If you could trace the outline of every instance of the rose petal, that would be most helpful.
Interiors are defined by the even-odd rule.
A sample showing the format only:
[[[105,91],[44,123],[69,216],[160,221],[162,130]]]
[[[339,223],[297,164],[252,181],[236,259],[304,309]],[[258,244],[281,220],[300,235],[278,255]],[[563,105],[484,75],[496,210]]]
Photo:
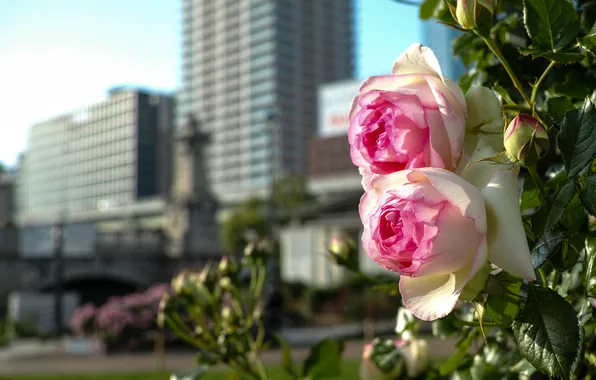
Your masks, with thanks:
[[[469,151],[470,156],[467,162],[462,162],[459,172],[461,177],[479,189],[483,189],[497,172],[510,169],[513,165],[506,165],[494,163],[486,161],[478,161],[495,155],[502,151],[502,138],[491,136],[485,136],[475,139],[476,145],[473,149]],[[469,141],[471,136],[467,136],[465,139]],[[469,143],[466,141],[466,145]]]
[[[493,91],[486,87],[478,86],[472,88],[465,94],[465,98],[468,111],[468,117],[466,125],[466,130],[476,133],[480,132],[495,134],[502,134],[504,129],[504,121],[501,112],[501,103]]]
[[[454,173],[443,169],[429,168],[422,168],[414,170],[426,176],[433,185],[450,203],[459,208],[463,216],[472,218],[475,222],[476,230],[480,233],[486,233],[487,226],[486,223],[486,214],[482,194],[473,185]]]
[[[419,91],[420,86],[416,84],[426,85],[424,77],[419,75],[381,75],[377,76],[372,76],[365,79],[360,88],[360,94],[362,95],[372,91],[399,91],[402,93],[416,95]]]
[[[465,267],[470,268],[479,254],[484,257],[483,264],[486,260],[487,255],[486,251],[485,234],[476,231],[473,219],[462,217],[460,211],[457,207],[447,205],[441,212],[438,219],[438,234],[434,241],[430,255],[423,259],[423,263],[416,272],[415,277],[439,275],[453,272]],[[484,244],[484,249],[480,250],[477,249]]]
[[[530,253],[521,217],[519,205],[519,197],[516,173],[512,170],[497,172],[487,185],[482,191],[486,205],[488,224],[488,260],[509,273],[527,280],[532,281],[536,279],[531,260]]]
[[[399,286],[403,301],[405,305],[417,318],[427,321],[432,321],[443,317],[449,314],[453,309],[466,282],[469,272],[469,268],[464,268],[454,273],[434,276],[414,277],[401,276]]]
[[[415,43],[407,47],[409,48],[398,57],[393,66],[392,74],[428,74],[442,78],[442,73],[440,65],[433,51],[429,48],[419,43]]]

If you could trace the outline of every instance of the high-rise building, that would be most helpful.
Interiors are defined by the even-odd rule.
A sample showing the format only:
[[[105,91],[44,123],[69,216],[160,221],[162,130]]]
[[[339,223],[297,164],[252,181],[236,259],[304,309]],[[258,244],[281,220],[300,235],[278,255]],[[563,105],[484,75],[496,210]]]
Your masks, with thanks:
[[[181,119],[190,113],[196,117],[201,131],[209,133],[212,142],[206,149],[207,178],[214,192],[224,204],[238,202],[251,193],[265,194],[274,175],[279,176],[284,173],[306,173],[308,166],[308,146],[316,128],[317,112],[317,88],[320,84],[353,77],[353,3],[349,0],[183,0],[183,51],[182,84],[177,115]]]
[[[431,48],[434,52],[441,66],[443,75],[457,82],[463,74],[467,72],[466,68],[459,58],[455,57],[452,52],[452,41],[462,33],[453,28],[443,24],[437,23],[436,20],[427,20],[421,22],[422,28],[422,36],[423,44]]]
[[[171,185],[171,168],[173,123],[172,118],[173,101],[171,96],[124,87],[111,90],[106,100],[53,118],[36,124],[29,129],[25,155],[21,159],[18,177],[18,216],[23,223],[34,223],[63,218],[84,212],[99,211],[130,205],[140,200],[167,194]]]

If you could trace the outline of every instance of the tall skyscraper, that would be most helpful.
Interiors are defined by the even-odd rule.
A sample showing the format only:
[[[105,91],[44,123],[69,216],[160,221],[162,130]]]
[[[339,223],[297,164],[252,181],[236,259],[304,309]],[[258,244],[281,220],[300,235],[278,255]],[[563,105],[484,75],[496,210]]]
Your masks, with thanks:
[[[462,33],[453,28],[436,22],[433,18],[433,20],[421,21],[422,28],[423,44],[431,48],[434,52],[440,64],[444,75],[457,82],[459,79],[467,70],[459,58],[455,57],[452,52],[452,41]]]
[[[183,0],[183,48],[182,87],[180,92],[178,114],[179,126],[188,113],[194,115],[202,132],[210,133],[211,142],[205,151],[207,178],[213,190],[223,204],[238,202],[251,193],[266,195],[274,170],[276,176],[286,173],[306,173],[308,166],[308,147],[316,127],[317,88],[319,84],[353,77],[353,0]]]
[[[18,188],[18,217],[25,223],[50,221],[59,217],[67,218],[80,212],[99,211],[133,204],[139,200],[168,194],[171,184],[172,115],[173,101],[171,96],[135,89],[119,88],[111,91],[106,100],[75,111],[66,113],[34,125],[29,130],[25,156],[21,160],[17,178]]]

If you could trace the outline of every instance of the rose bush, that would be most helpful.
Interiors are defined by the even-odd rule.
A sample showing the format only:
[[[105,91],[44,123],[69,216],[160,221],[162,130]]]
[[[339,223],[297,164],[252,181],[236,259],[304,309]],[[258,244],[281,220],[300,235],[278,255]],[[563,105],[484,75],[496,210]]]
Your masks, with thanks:
[[[349,140],[351,147],[351,157],[354,164],[372,173],[385,174],[405,169],[431,166],[440,168],[455,169],[462,153],[466,110],[464,95],[456,84],[442,75],[440,66],[434,54],[430,49],[419,44],[414,44],[398,58],[393,67],[393,73],[389,75],[369,77],[361,86],[359,96],[354,99],[350,112]]]

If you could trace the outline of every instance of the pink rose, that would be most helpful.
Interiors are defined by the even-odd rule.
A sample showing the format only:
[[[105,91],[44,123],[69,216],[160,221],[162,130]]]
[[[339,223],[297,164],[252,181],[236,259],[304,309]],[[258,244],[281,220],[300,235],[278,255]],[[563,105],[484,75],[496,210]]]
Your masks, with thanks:
[[[456,168],[462,154],[466,114],[466,103],[461,89],[453,82],[443,76],[438,62],[432,50],[419,44],[414,44],[394,62],[393,75],[375,76],[366,79],[360,89],[360,94],[354,99],[350,112],[350,124],[348,136],[351,147],[351,158],[355,165],[376,174],[386,174],[406,169],[424,167],[434,167],[452,170]]]
[[[484,199],[480,191],[457,175],[447,170],[434,168],[422,168],[402,171],[386,175],[371,175],[370,189],[362,196],[359,209],[364,229],[362,239],[363,246],[373,260],[387,269],[400,274],[400,289],[404,305],[417,317],[423,320],[434,320],[448,315],[455,305],[464,287],[487,262],[487,223]]]

